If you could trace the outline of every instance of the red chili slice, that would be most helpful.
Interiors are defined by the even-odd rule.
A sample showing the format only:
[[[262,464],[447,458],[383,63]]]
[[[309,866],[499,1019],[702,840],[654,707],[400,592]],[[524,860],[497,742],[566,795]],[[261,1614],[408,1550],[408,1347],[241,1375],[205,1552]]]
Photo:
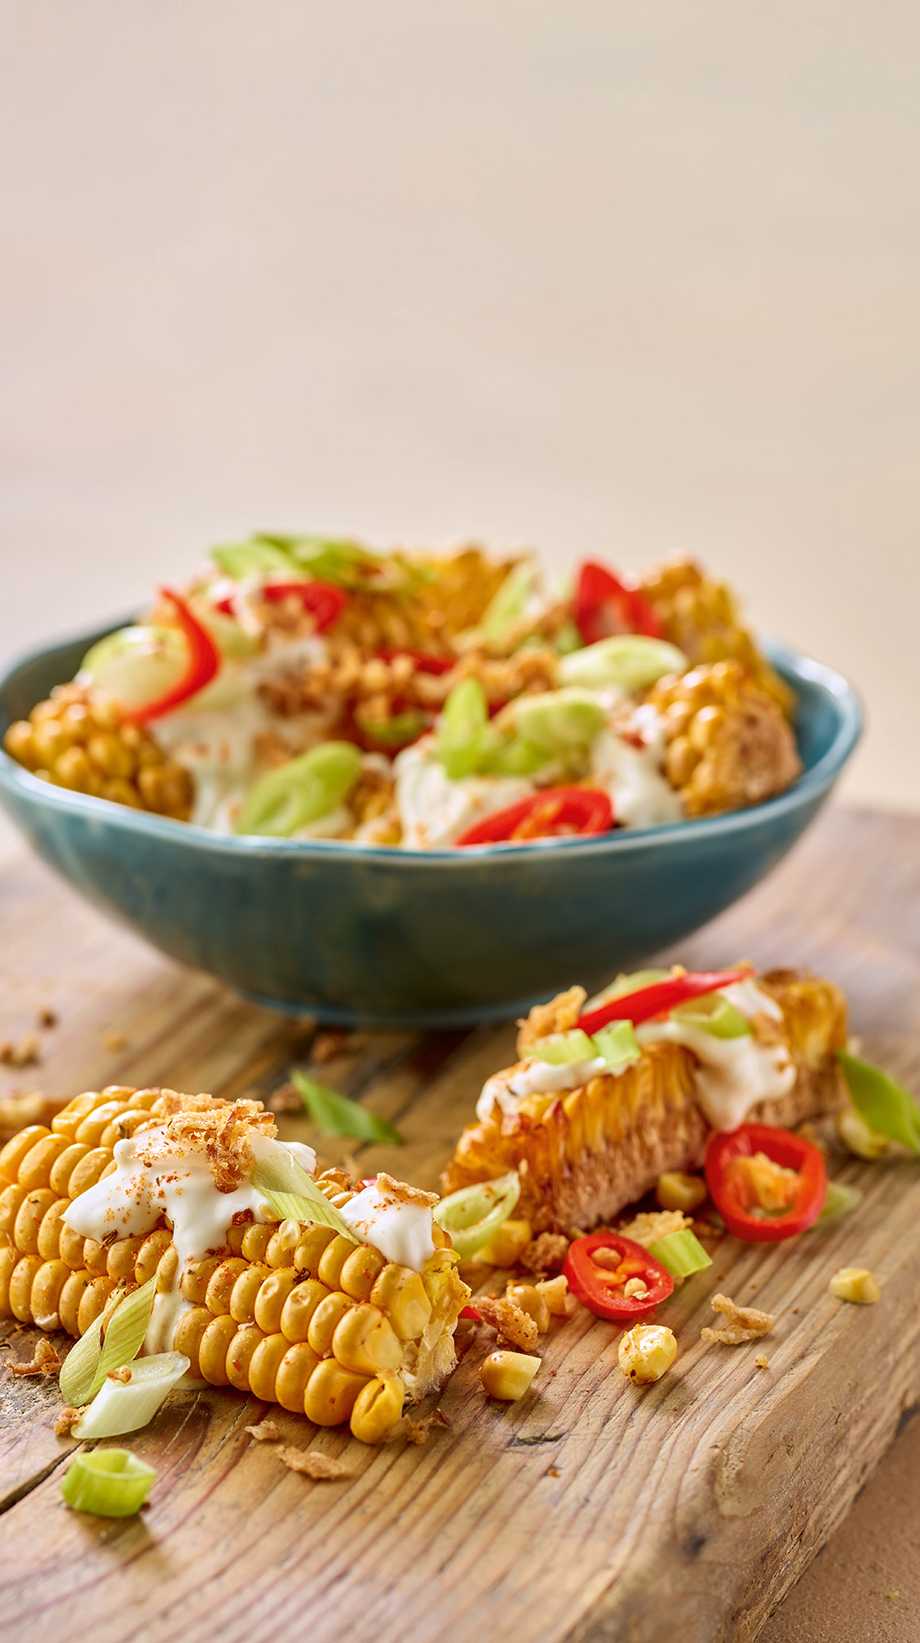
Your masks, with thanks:
[[[827,1185],[825,1158],[819,1147],[793,1132],[763,1124],[747,1123],[732,1131],[713,1133],[706,1148],[705,1171],[708,1190],[730,1233],[744,1241],[771,1242],[792,1238],[815,1224],[825,1200]],[[776,1211],[765,1210],[747,1185],[747,1173],[736,1167],[740,1161],[760,1153],[797,1176],[786,1206]]]
[[[586,561],[580,566],[574,598],[574,620],[586,645],[617,634],[631,633],[660,638],[661,624],[652,605],[640,590],[628,584],[598,562]]]
[[[461,847],[498,842],[524,842],[542,837],[585,836],[607,832],[613,825],[613,808],[609,795],[601,790],[577,787],[545,789],[487,817],[464,832],[456,842]]]
[[[732,971],[689,973],[668,978],[613,999],[580,1017],[576,1025],[591,1036],[612,1021],[627,1020],[637,1024],[669,1012],[677,1006],[693,999],[723,988],[746,978],[750,973],[745,968]]]
[[[220,665],[220,654],[209,632],[199,621],[184,598],[171,589],[162,588],[159,595],[172,605],[187,646],[186,668],[178,683],[157,699],[141,707],[124,711],[125,722],[144,723],[167,714],[202,689],[218,672]]]
[[[575,1240],[570,1244],[563,1270],[573,1294],[597,1316],[625,1325],[650,1312],[673,1293],[674,1279],[640,1244],[611,1231],[600,1231]],[[629,1277],[638,1277],[646,1287],[646,1294],[627,1296],[622,1292]],[[609,1250],[620,1258],[617,1267],[602,1266],[595,1258],[596,1251]]]
[[[319,581],[305,580],[267,582],[260,590],[260,597],[268,603],[278,603],[289,598],[298,598],[304,610],[313,616],[317,632],[323,632],[334,624],[347,602],[347,595],[340,587]],[[215,609],[224,614],[234,615],[235,596],[231,594],[216,602]]]

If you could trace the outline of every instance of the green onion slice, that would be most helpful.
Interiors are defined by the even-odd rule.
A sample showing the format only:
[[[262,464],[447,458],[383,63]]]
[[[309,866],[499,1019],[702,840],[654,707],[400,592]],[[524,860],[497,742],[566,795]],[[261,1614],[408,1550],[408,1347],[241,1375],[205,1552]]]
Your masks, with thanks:
[[[402,747],[418,740],[427,728],[428,718],[422,711],[408,710],[385,720],[372,720],[358,713],[356,717],[359,728],[366,739],[382,747]]]
[[[591,690],[617,689],[627,694],[634,694],[647,688],[668,673],[685,673],[689,664],[685,655],[676,647],[664,641],[638,635],[617,635],[599,641],[564,657],[559,668],[561,683]]]
[[[465,1260],[486,1244],[513,1212],[520,1195],[520,1180],[516,1170],[493,1180],[462,1188],[441,1200],[433,1212],[434,1219],[451,1237],[455,1251]]]
[[[560,1065],[595,1059],[598,1053],[591,1037],[579,1028],[569,1031],[552,1034],[534,1042],[528,1047],[527,1058],[539,1062],[543,1062],[553,1065]]]
[[[673,1019],[694,1029],[708,1033],[720,1039],[733,1039],[751,1035],[751,1023],[732,1002],[719,993],[712,993],[677,1007],[671,1013]]]
[[[314,1080],[300,1070],[293,1070],[292,1081],[311,1118],[323,1134],[349,1137],[370,1143],[403,1144],[403,1138],[391,1123],[356,1101],[337,1091]]]
[[[469,677],[453,687],[447,698],[438,722],[436,749],[438,757],[450,779],[459,780],[473,774],[478,766],[487,740],[488,720],[488,706],[484,690],[478,680]]]
[[[112,1448],[74,1455],[61,1482],[61,1493],[65,1501],[72,1509],[104,1517],[124,1517],[134,1515],[146,1503],[156,1477],[155,1469],[137,1458],[130,1450]]]
[[[261,777],[250,789],[234,829],[239,834],[287,837],[336,810],[348,795],[361,771],[361,754],[357,747],[348,742],[328,741]]]
[[[92,686],[109,697],[125,710],[137,710],[163,696],[181,680],[188,666],[187,643],[178,627],[150,624],[130,626],[111,633],[91,647],[81,663],[80,673],[88,678]]]
[[[692,1230],[684,1228],[668,1234],[648,1246],[649,1254],[664,1267],[675,1278],[687,1278],[711,1265],[712,1261]]]
[[[836,1223],[854,1211],[862,1201],[862,1193],[856,1188],[846,1183],[828,1180],[825,1201],[815,1226],[820,1228]]]
[[[90,1403],[111,1370],[123,1367],[135,1359],[143,1344],[152,1313],[156,1291],[156,1274],[144,1284],[126,1293],[116,1294],[110,1303],[69,1352],[60,1372],[59,1383],[62,1396],[68,1404],[78,1407]]]
[[[211,557],[221,573],[235,581],[255,576],[267,577],[277,572],[290,575],[293,563],[290,553],[280,546],[259,538],[254,538],[244,543],[218,546],[211,550]]]
[[[633,1023],[624,1021],[609,1024],[593,1036],[595,1051],[605,1062],[610,1073],[618,1074],[638,1059],[642,1052]]]
[[[361,1242],[354,1231],[309,1175],[289,1153],[273,1153],[271,1160],[257,1160],[251,1176],[252,1183],[281,1221],[289,1219],[331,1227],[335,1232],[355,1243]]]
[[[499,587],[483,614],[478,631],[486,641],[500,642],[506,634],[524,615],[537,580],[538,572],[534,561],[523,561],[512,568]]]
[[[555,637],[555,649],[560,656],[567,656],[583,648],[583,641],[580,633],[574,621],[568,620],[561,627]]]
[[[842,1050],[838,1055],[854,1106],[870,1129],[904,1147],[913,1154],[920,1154],[920,1107],[914,1097],[891,1077],[879,1068]]]
[[[478,763],[478,773],[501,776],[530,776],[549,762],[545,749],[518,736],[504,737],[496,734],[494,740],[488,732],[483,743],[483,751]]]
[[[154,1417],[174,1386],[190,1368],[190,1358],[179,1352],[167,1352],[134,1361],[130,1367],[131,1380],[126,1382],[106,1377],[99,1389],[72,1429],[72,1435],[81,1440],[95,1440],[119,1436],[146,1427]]]
[[[543,749],[545,756],[570,757],[577,754],[586,755],[592,743],[606,723],[606,713],[592,693],[577,689],[562,689],[554,691],[519,697],[505,709],[499,720],[499,729],[510,723],[516,734],[532,746]]]

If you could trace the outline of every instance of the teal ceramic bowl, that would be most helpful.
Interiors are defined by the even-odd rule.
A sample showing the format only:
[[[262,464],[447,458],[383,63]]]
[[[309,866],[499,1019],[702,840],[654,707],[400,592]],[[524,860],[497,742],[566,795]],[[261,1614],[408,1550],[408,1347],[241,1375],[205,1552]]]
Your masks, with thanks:
[[[778,863],[819,811],[859,739],[862,718],[857,697],[842,675],[811,659],[775,645],[770,657],[798,696],[797,734],[805,773],[784,795],[740,813],[604,836],[467,851],[414,852],[346,844],[231,838],[60,789],[34,777],[0,753],[0,802],[41,857],[77,891],[171,957],[213,975],[248,997],[282,1011],[311,1013],[323,1022],[424,1026],[462,1025],[512,1016],[577,980],[590,987],[695,931],[745,893]],[[0,680],[0,734],[60,682],[74,676],[86,649],[109,628],[28,655]]]

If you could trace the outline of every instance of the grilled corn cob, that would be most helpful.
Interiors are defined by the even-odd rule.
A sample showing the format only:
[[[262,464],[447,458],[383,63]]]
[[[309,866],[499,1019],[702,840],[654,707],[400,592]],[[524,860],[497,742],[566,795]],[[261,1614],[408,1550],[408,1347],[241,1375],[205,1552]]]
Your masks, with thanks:
[[[709,815],[754,804],[785,790],[802,771],[791,728],[773,696],[736,661],[723,661],[662,679],[652,689],[647,700],[660,713],[666,739],[665,772],[689,817]]]
[[[646,574],[639,585],[653,607],[662,625],[664,637],[679,647],[692,663],[710,663],[728,659],[736,659],[788,716],[794,709],[794,699],[791,692],[763,655],[750,632],[741,621],[733,594],[727,584],[710,579],[694,561],[687,559],[668,563]]]
[[[393,590],[366,588],[353,590],[336,626],[336,635],[352,639],[364,651],[407,647],[450,652],[454,636],[476,625],[514,565],[514,560],[493,561],[479,547],[469,546],[448,557],[415,555],[406,556],[404,564],[418,573],[409,587]]]
[[[122,723],[115,705],[93,700],[80,685],[73,683],[56,687],[50,698],[34,706],[27,720],[14,721],[5,734],[4,745],[11,757],[41,778],[68,789],[186,821],[192,809],[193,789],[191,774],[163,753],[152,736],[139,726]]]
[[[503,1107],[497,1105],[462,1133],[443,1181],[446,1192],[516,1170],[522,1183],[518,1213],[527,1217],[536,1231],[586,1229],[613,1216],[653,1187],[662,1173],[699,1166],[710,1130],[700,1099],[701,1062],[687,1046],[669,1041],[644,1043],[640,1058],[618,1076],[603,1074],[575,1089],[523,1096]],[[788,971],[774,971],[759,979],[757,986],[781,1010],[781,1020],[758,1015],[752,1021],[753,1040],[788,1052],[795,1079],[787,1094],[751,1107],[749,1117],[787,1127],[836,1107],[842,1098],[841,1077],[834,1053],[846,1040],[846,1002],[833,983]],[[577,988],[532,1011],[519,1036],[519,1054],[543,1036],[572,1028],[584,1003],[584,990]],[[497,1078],[507,1081],[517,1068]]]
[[[170,1228],[164,1219],[143,1236],[84,1238],[63,1220],[70,1203],[116,1168],[112,1150],[118,1141],[169,1123],[179,1101],[207,1098],[177,1098],[173,1092],[114,1087],[81,1095],[47,1125],[31,1124],[0,1150],[0,1315],[79,1337],[91,1326],[119,1284],[141,1284],[156,1274],[158,1296],[165,1299],[166,1335],[156,1349],[171,1347],[189,1356],[192,1375],[216,1386],[230,1386],[329,1426],[348,1422],[355,1437],[379,1442],[399,1420],[405,1400],[419,1398],[439,1384],[455,1364],[453,1336],[458,1314],[470,1292],[455,1274],[457,1261],[445,1233],[433,1226],[434,1253],[419,1271],[387,1260],[372,1244],[348,1240],[326,1225],[293,1221],[229,1225],[224,1247],[187,1263],[181,1274]],[[331,1171],[316,1183],[339,1209],[354,1195],[341,1172]],[[231,1115],[233,1104],[213,1102],[212,1107]]]

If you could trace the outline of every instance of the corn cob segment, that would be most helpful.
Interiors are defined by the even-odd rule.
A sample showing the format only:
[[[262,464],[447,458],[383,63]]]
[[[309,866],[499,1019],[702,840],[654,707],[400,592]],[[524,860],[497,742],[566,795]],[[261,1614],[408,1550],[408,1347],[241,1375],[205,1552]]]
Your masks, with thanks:
[[[192,1375],[216,1386],[230,1386],[329,1426],[348,1423],[355,1437],[380,1442],[400,1419],[405,1402],[420,1398],[439,1384],[455,1365],[453,1330],[470,1290],[459,1280],[448,1237],[432,1224],[433,1253],[418,1271],[388,1259],[378,1248],[314,1223],[247,1220],[227,1226],[224,1245],[180,1267],[171,1229],[165,1220],[140,1236],[83,1237],[63,1220],[70,1203],[116,1169],[115,1142],[176,1122],[175,1093],[112,1087],[78,1096],[50,1125],[32,1124],[0,1150],[0,1316],[81,1336],[99,1315],[118,1285],[156,1278],[157,1298],[147,1344],[150,1350],[176,1349],[189,1355]],[[355,1194],[342,1173],[330,1171],[317,1184],[339,1209]],[[232,1104],[213,1102],[206,1112],[233,1113]]]
[[[194,786],[189,772],[166,755],[153,738],[139,726],[122,722],[114,705],[91,698],[80,685],[73,683],[56,687],[50,698],[35,705],[27,719],[12,723],[3,741],[8,754],[37,776],[67,789],[181,820],[190,818]]]
[[[692,663],[707,664],[724,660],[736,660],[762,687],[787,715],[794,711],[794,698],[789,688],[767,661],[750,632],[742,623],[732,590],[724,583],[713,580],[693,560],[683,559],[665,564],[646,574],[639,585],[653,607],[661,623],[665,637],[680,648]]]
[[[665,735],[665,775],[680,796],[685,813],[690,817],[711,815],[756,804],[787,789],[802,771],[791,727],[773,696],[736,661],[723,661],[659,680],[647,697],[662,719]]]
[[[573,1090],[525,1096],[509,1106],[492,1105],[491,1111],[463,1131],[443,1180],[445,1192],[516,1170],[522,1182],[518,1213],[529,1219],[535,1231],[585,1229],[609,1219],[652,1188],[662,1173],[699,1167],[711,1129],[701,1103],[701,1064],[691,1049],[674,1042],[644,1043],[640,1059],[618,1076],[602,1075]],[[841,1077],[834,1052],[846,1042],[846,1005],[840,992],[831,982],[789,971],[774,971],[759,979],[757,985],[780,1008],[781,1021],[756,1015],[752,1023],[754,1038],[766,1048],[785,1047],[794,1069],[794,1082],[784,1095],[751,1105],[748,1117],[787,1128],[836,1107],[842,1099]],[[583,989],[573,989],[549,1005],[536,1008],[522,1030],[518,1048],[524,1053],[535,1038],[571,1028],[585,1000]]]

